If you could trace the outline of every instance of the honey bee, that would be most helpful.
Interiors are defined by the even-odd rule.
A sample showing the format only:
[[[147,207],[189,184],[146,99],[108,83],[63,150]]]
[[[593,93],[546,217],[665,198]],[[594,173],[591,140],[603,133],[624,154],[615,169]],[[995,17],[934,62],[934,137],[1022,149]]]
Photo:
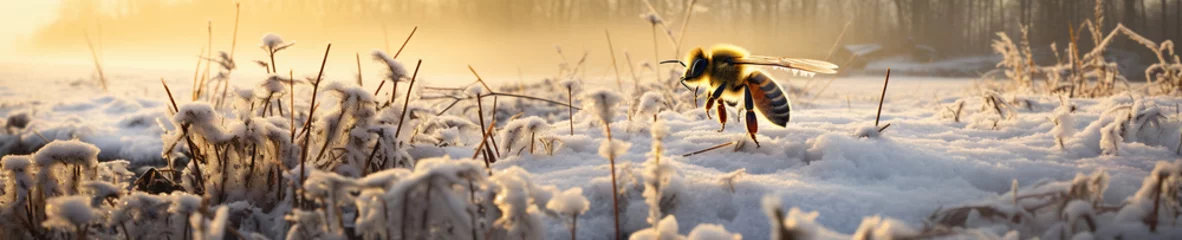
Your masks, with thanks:
[[[712,47],[707,51],[700,47],[695,48],[688,52],[684,60],[667,60],[660,63],[679,63],[686,68],[680,83],[688,89],[690,84],[706,89],[709,94],[704,107],[709,118],[709,110],[717,104],[718,119],[722,125],[721,133],[725,127],[727,117],[724,100],[733,106],[742,101],[746,110],[746,126],[751,139],[759,146],[756,134],[758,127],[755,111],[759,111],[763,118],[776,125],[783,127],[790,121],[791,104],[781,87],[767,74],[760,70],[757,66],[769,66],[794,72],[807,74],[816,73],[831,74],[836,73],[837,65],[825,61],[805,59],[757,56],[752,55],[746,50],[737,46],[726,44],[720,44]]]

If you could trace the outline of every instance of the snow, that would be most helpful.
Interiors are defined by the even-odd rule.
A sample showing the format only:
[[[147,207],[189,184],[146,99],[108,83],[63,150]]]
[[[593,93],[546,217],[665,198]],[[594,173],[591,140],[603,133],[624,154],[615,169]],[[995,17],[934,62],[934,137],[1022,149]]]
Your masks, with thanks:
[[[283,39],[278,35],[274,33],[268,33],[263,36],[262,41],[261,47],[272,52],[274,52],[284,47],[285,43]]]
[[[583,195],[583,188],[575,187],[564,191],[563,191],[550,199],[546,205],[547,209],[554,211],[563,215],[577,215],[582,214],[589,209],[589,202]]]
[[[386,80],[395,81],[395,82],[400,81],[408,76],[406,68],[400,63],[383,51],[377,50],[373,50],[372,54],[375,60],[379,61],[386,66]]]
[[[84,196],[79,196],[67,196],[51,198],[47,202],[45,211],[47,220],[41,225],[47,228],[58,228],[68,230],[74,230],[74,228],[83,226],[98,219],[98,214],[90,205],[90,200]]]
[[[713,224],[701,224],[694,228],[687,237],[687,240],[742,240],[741,236],[727,231],[722,226]]]
[[[71,140],[67,141],[54,141],[46,145],[34,155],[34,161],[40,166],[47,167],[54,164],[60,164],[84,166],[95,166],[98,164],[97,159],[99,152],[98,148],[91,144],[82,142],[78,140]]]
[[[575,134],[568,134],[565,107],[553,114],[535,115],[561,130],[548,133],[563,143],[551,154],[504,155],[491,165],[496,177],[514,168],[531,173],[528,179],[493,181],[506,198],[502,203],[516,219],[502,223],[515,227],[533,218],[538,225],[518,233],[543,238],[566,238],[568,222],[549,217],[547,212],[581,211],[577,234],[580,239],[611,239],[611,193],[621,191],[621,224],[627,234],[651,227],[646,220],[650,209],[644,198],[646,162],[658,155],[684,178],[684,191],[677,192],[678,206],[662,217],[681,227],[674,233],[694,237],[725,237],[723,230],[751,239],[767,239],[773,231],[766,210],[759,208],[765,196],[778,202],[785,228],[817,239],[848,238],[853,235],[888,236],[914,233],[933,211],[984,202],[997,207],[1011,201],[1012,183],[1017,179],[1019,196],[1071,185],[1079,173],[1107,172],[1107,185],[1101,188],[1098,203],[1113,205],[1129,202],[1119,213],[1090,212],[1099,218],[1139,221],[1153,211],[1148,176],[1173,172],[1164,165],[1155,173],[1159,160],[1176,161],[1180,133],[1174,108],[1178,97],[1068,99],[1075,111],[1068,111],[1057,97],[1011,93],[1032,104],[1013,108],[1012,117],[1000,119],[995,130],[969,121],[975,116],[996,116],[975,107],[984,105],[971,79],[891,77],[892,89],[919,89],[905,94],[892,94],[883,107],[882,120],[892,125],[878,137],[860,138],[854,132],[872,127],[882,79],[878,76],[837,78],[823,95],[789,94],[794,103],[793,120],[783,129],[762,121],[758,137],[763,147],[724,148],[688,157],[680,155],[746,137],[744,124],[731,122],[721,133],[716,119],[706,119],[699,108],[681,111],[663,109],[649,131],[630,131],[619,91],[586,91],[574,104],[594,103],[575,115]],[[22,168],[19,155],[49,148],[33,129],[48,139],[90,143],[94,148],[71,144],[77,154],[54,153],[54,157],[84,156],[87,162],[126,159],[133,166],[161,166],[162,135],[183,123],[195,124],[191,134],[238,136],[220,122],[240,121],[188,100],[187,80],[168,80],[182,111],[170,115],[168,97],[161,94],[155,77],[130,77],[110,95],[63,80],[46,81],[51,89],[77,92],[71,96],[47,97],[35,91],[29,78],[7,76],[0,79],[0,115],[28,112],[29,121],[19,135],[0,139],[5,144],[20,141],[22,151],[3,151],[6,182],[14,177],[9,171]],[[479,139],[468,138],[447,146],[421,146],[413,152],[452,158],[446,162],[420,159],[414,173],[386,170],[359,179],[357,185],[386,193],[366,195],[384,200],[398,189],[421,198],[425,187],[400,186],[404,181],[421,181],[428,168],[454,167],[484,172],[483,163],[456,167],[441,163],[468,162]],[[202,206],[200,196],[173,193],[166,203],[178,213],[197,213]],[[1131,111],[1105,112],[1126,105],[1137,113],[1153,114],[1154,109],[1166,117],[1157,127],[1144,121],[1115,120]],[[324,219],[321,212],[301,212],[291,224],[318,228],[336,220]],[[1142,225],[1114,225],[1105,230],[1073,236],[1103,239],[1115,232],[1148,229]],[[605,155],[615,157],[620,189],[611,189],[608,159],[595,150],[612,145]],[[966,104],[960,123],[942,113],[960,101]],[[1071,202],[1071,216],[1087,216],[1083,203]],[[328,98],[316,115],[329,113],[340,104]],[[805,83],[796,78],[780,77],[782,86],[799,86]],[[566,100],[566,91],[557,91],[540,97]],[[298,179],[298,165],[289,164],[288,179]],[[310,86],[297,85],[297,97],[310,95]],[[612,128],[613,144],[605,144],[604,126]],[[566,190],[547,197],[544,185]],[[1043,232],[1021,232],[1021,238],[1043,236]],[[585,208],[570,206],[580,198],[586,199]],[[988,218],[978,211],[974,219],[988,224]],[[377,214],[366,219],[393,223]],[[447,209],[442,200],[430,209]],[[1118,132],[1122,125],[1140,131]],[[437,217],[430,223],[439,223],[452,218]],[[1011,230],[988,234],[1011,236]],[[653,154],[658,141],[663,154]],[[308,109],[307,103],[297,103],[298,109]],[[29,156],[41,163],[41,153]],[[1178,233],[1159,228],[1159,234]],[[587,87],[599,84],[588,78]],[[196,123],[210,123],[205,130]],[[458,134],[469,137],[474,130]],[[284,130],[290,125],[273,125]]]

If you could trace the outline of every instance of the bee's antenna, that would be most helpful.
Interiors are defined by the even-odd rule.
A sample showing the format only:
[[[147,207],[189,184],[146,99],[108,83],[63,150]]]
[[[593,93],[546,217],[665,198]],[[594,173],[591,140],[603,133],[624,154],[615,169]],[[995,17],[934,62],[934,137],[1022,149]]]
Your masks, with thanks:
[[[687,67],[687,65],[683,62],[679,60],[674,59],[672,60],[666,60],[658,62],[661,64],[678,63],[682,66],[685,67]]]

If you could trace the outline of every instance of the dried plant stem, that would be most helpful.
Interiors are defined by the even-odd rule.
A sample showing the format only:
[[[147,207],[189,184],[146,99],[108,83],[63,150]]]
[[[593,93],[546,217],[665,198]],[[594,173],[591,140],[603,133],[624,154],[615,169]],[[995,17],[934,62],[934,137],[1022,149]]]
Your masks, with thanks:
[[[95,49],[94,45],[91,40],[88,32],[84,32],[85,37],[87,41],[88,47],[91,53],[93,62],[94,62],[96,69],[99,76],[99,80],[104,92],[108,92],[108,87],[101,63],[100,59],[99,59],[97,51]]]
[[[364,166],[362,168],[362,176],[368,175],[370,172],[369,170],[372,166],[372,161],[375,156],[377,151],[381,148],[381,139],[385,131],[379,131],[377,134],[377,138],[371,152],[366,159]]]
[[[332,44],[327,44],[321,67],[315,82],[312,83],[313,87],[312,96],[310,106],[311,106],[306,123],[304,131],[304,143],[301,150],[300,173],[300,177],[298,185],[300,193],[304,192],[304,183],[306,180],[306,167],[308,151],[308,147],[311,142],[310,136],[311,132],[310,129],[314,120],[314,113],[316,109],[316,100],[319,84],[323,75],[324,69]],[[296,194],[301,197],[302,194]]]
[[[477,95],[475,99],[477,108],[478,110],[478,119],[482,130],[486,127],[486,123],[484,117],[483,107],[482,100],[482,96],[478,95]]]
[[[494,125],[487,126],[486,130],[482,131],[482,138],[480,143],[474,151],[472,158],[474,159],[482,152],[481,149],[486,148],[489,137],[494,129],[495,119],[494,120]],[[491,167],[491,163],[488,158],[492,156],[485,155],[485,165],[488,172],[491,177],[492,174]]]
[[[618,90],[622,91],[622,84],[619,72],[617,61],[615,56],[614,47],[611,40],[610,32],[605,28],[605,33],[609,48],[609,53],[611,57],[613,70],[614,70]]]
[[[497,96],[493,96],[494,101],[493,106],[493,110],[491,115],[492,119],[491,123],[493,124],[489,125],[495,128],[495,126],[496,120],[495,115],[498,106],[499,100]],[[486,147],[486,151],[493,152],[497,153],[497,157],[500,157],[499,147],[495,137],[489,139],[492,145],[491,149],[496,149],[494,150],[489,150]],[[517,116],[513,116],[514,119]]]
[[[231,45],[230,57],[232,60],[235,54],[237,38],[238,31],[239,27],[240,13],[240,3],[236,1],[235,6],[235,21]]]
[[[231,44],[231,50],[229,56],[230,60],[234,59],[235,52],[239,25],[240,15],[240,3],[235,2],[235,20],[234,27]],[[227,73],[227,78],[223,79],[222,88],[222,92],[221,96],[218,101],[217,106],[221,106],[225,103],[225,99],[227,95],[229,85],[229,73]],[[232,71],[232,69],[228,69],[228,71]]]
[[[405,96],[404,104],[400,118],[398,127],[395,133],[394,139],[398,139],[399,135],[405,124],[406,115],[408,111],[407,107],[408,107],[411,95],[415,81],[421,65],[422,60],[421,59],[417,61],[415,70],[412,76],[406,97]]]
[[[615,238],[618,239],[622,236],[621,233],[619,219],[618,191],[617,182],[615,162],[614,148],[608,152],[612,182],[613,208],[613,212],[615,228]],[[615,147],[609,144],[613,144],[612,140],[612,136],[610,128],[610,124],[606,121],[604,121],[604,126],[606,133],[607,140],[609,140],[605,143],[610,145],[609,148]]]
[[[581,110],[581,108],[572,106],[572,105],[566,103],[562,103],[557,101],[546,99],[535,97],[522,95],[506,93],[496,92],[491,92],[484,96],[501,96],[521,98],[526,99],[540,101],[549,103],[561,106],[566,106],[574,109],[575,110]]]
[[[568,87],[568,109],[570,132],[570,136],[573,136],[573,124],[574,120],[573,111],[573,89],[570,87]]]
[[[722,148],[736,143],[734,142],[729,142],[721,144],[720,144],[701,150],[686,154],[683,154],[682,157],[689,157],[695,155]]]
[[[205,55],[206,61],[205,69],[202,74],[202,84],[198,87],[201,89],[205,89],[207,82],[210,77],[211,68],[213,59],[212,52],[212,21],[207,21],[207,46]],[[200,89],[199,93],[202,92]]]
[[[680,56],[680,48],[682,47],[685,34],[689,22],[693,12],[693,7],[697,0],[689,0],[688,4],[686,7],[686,11],[682,21],[682,24],[678,33],[678,37],[675,43],[675,52],[674,57]]]
[[[631,61],[630,54],[626,51],[624,52],[626,64],[629,68],[630,74],[632,78],[634,85],[639,85],[637,76],[634,69],[634,62]]]
[[[295,108],[294,94],[295,96],[294,87],[294,83],[289,84],[290,91],[289,92],[289,97],[291,102],[290,107],[289,121],[290,133],[290,140],[294,145],[295,137],[295,129],[294,118],[296,113]],[[293,70],[289,69],[289,79],[293,79]]]
[[[417,30],[418,26],[415,26],[412,30],[412,31],[404,41],[404,42],[400,47],[399,49],[393,57],[393,59],[397,59],[397,58],[408,43],[413,36],[414,34]]]
[[[882,107],[884,102],[885,96],[889,82],[889,78],[891,70],[892,69],[888,68],[884,82],[884,84],[882,92],[880,97],[880,101],[877,112],[875,122],[875,126],[877,127],[879,123],[880,116],[881,116]],[[880,132],[883,130],[879,130]]]
[[[193,77],[191,92],[191,101],[196,101],[199,95],[198,90],[198,84],[200,69],[203,59],[200,55],[205,51],[205,47],[202,47],[198,54],[198,60],[194,70]]]
[[[577,223],[578,215],[577,213],[573,213],[572,216],[572,223],[570,232],[571,240],[576,240],[576,235]]]
[[[654,63],[658,62],[660,61],[659,52],[659,46],[657,38],[657,30],[655,22],[654,24],[651,24],[653,38],[654,52]],[[660,74],[660,64],[657,64],[652,67],[656,77],[655,80],[659,83],[661,79]],[[656,14],[655,11],[651,14]]]
[[[357,68],[357,83],[359,87],[363,87],[363,78],[362,71],[360,63],[359,53],[355,53],[355,56]]]

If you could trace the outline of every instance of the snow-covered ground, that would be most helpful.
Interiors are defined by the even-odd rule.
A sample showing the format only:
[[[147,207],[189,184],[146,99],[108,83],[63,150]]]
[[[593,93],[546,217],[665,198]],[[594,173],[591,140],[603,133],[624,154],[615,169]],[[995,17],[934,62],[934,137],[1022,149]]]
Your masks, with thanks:
[[[1010,118],[997,118],[992,108],[987,108],[974,79],[947,79],[901,76],[892,76],[882,112],[881,124],[891,124],[879,137],[858,137],[855,132],[873,126],[883,79],[878,76],[838,77],[821,96],[790,96],[794,104],[791,122],[783,129],[761,119],[758,149],[747,142],[743,123],[735,122],[742,115],[733,115],[721,134],[717,120],[707,119],[704,110],[664,111],[657,116],[672,130],[663,141],[663,161],[671,162],[682,178],[665,190],[676,196],[671,210],[683,235],[700,224],[717,224],[748,239],[766,239],[772,229],[761,202],[765,196],[773,196],[785,207],[818,212],[815,222],[842,235],[854,234],[865,218],[877,215],[900,220],[915,229],[921,228],[930,214],[944,207],[999,200],[1009,193],[1014,179],[1024,189],[1049,181],[1071,181],[1079,173],[1106,172],[1111,176],[1103,202],[1117,205],[1136,193],[1157,161],[1175,161],[1179,158],[1178,97],[1117,96],[1101,99],[1070,99],[1076,107],[1062,149],[1053,130],[1059,97],[1002,94],[1011,104],[1006,111]],[[110,70],[111,94],[103,94],[86,71],[65,71],[9,65],[0,69],[0,117],[28,112],[33,119],[19,137],[4,135],[0,140],[8,144],[18,141],[35,144],[43,139],[79,139],[101,148],[100,159],[129,159],[137,164],[161,165],[162,127],[172,128],[166,108],[169,103],[159,82],[162,75],[181,104],[188,102],[192,81],[184,72],[143,73],[130,70]],[[533,182],[540,185],[554,185],[561,189],[582,187],[591,207],[579,220],[580,239],[610,239],[613,222],[609,162],[599,154],[599,144],[605,136],[600,125],[585,111],[576,114],[571,138],[564,110],[560,114],[543,116],[553,128],[548,132],[566,143],[552,154],[511,153],[491,166],[497,171],[519,167],[533,174]],[[651,117],[637,117],[631,120],[619,113],[610,124],[614,138],[632,144],[617,161],[619,183],[629,191],[622,195],[622,225],[626,233],[648,228],[648,206],[642,196],[645,161],[652,158]],[[1113,154],[1104,154],[1102,131],[1108,109],[1136,101],[1145,108],[1158,108],[1168,119],[1138,140],[1125,140]],[[472,157],[473,146],[466,145],[412,150],[417,157],[447,155],[455,159]],[[546,221],[548,239],[566,238],[567,230],[562,221]],[[733,140],[743,143],[687,157],[681,155]],[[808,79],[781,80],[781,85],[803,87]],[[952,109],[963,102],[964,109],[956,122]],[[815,91],[828,76],[818,76],[812,87]],[[0,149],[15,152],[29,152],[33,149]],[[311,92],[301,85],[297,92]]]

